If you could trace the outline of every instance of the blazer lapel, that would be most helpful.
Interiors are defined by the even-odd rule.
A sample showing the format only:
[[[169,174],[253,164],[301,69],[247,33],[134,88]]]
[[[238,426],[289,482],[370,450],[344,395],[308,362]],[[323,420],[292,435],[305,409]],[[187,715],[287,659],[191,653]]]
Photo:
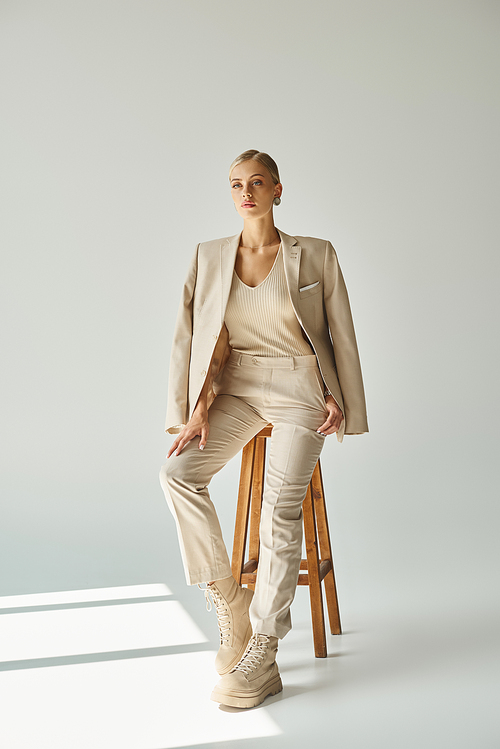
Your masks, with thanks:
[[[226,239],[220,246],[220,323],[222,327],[232,282],[237,252],[243,230],[238,233]],[[298,300],[299,271],[301,252],[301,247],[294,236],[287,234],[276,227],[281,239],[286,279],[293,307],[297,310]]]
[[[298,312],[298,301],[299,273],[301,254],[301,247],[295,237],[277,229],[282,241],[284,266],[287,283],[291,301],[297,315]]]
[[[220,326],[222,327],[232,282],[237,251],[239,244],[242,231],[238,232],[240,233],[226,239],[220,246],[220,316]]]

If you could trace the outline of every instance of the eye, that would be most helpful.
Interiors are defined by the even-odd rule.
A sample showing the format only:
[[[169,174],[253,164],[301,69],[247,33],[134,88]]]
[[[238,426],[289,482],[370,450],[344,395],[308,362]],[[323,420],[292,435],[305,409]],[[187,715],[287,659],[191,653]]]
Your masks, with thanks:
[[[240,186],[240,184],[238,183],[234,183],[232,186],[232,188],[235,188]]]
[[[262,184],[260,180],[256,180],[252,183],[255,184]]]

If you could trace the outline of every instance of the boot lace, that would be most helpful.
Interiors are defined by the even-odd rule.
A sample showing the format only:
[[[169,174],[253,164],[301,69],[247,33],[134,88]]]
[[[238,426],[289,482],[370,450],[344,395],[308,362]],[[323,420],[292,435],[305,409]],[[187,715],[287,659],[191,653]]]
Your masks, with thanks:
[[[202,588],[198,583],[198,587],[204,592],[206,603],[207,611],[211,611],[213,602],[215,606],[219,628],[220,640],[220,644],[229,644],[230,634],[230,617],[226,602],[215,586],[211,586],[207,584],[206,588]]]
[[[248,675],[249,674],[260,666],[265,658],[270,641],[270,637],[264,634],[255,633],[251,637],[244,654],[240,661],[233,669],[233,671],[239,670]]]

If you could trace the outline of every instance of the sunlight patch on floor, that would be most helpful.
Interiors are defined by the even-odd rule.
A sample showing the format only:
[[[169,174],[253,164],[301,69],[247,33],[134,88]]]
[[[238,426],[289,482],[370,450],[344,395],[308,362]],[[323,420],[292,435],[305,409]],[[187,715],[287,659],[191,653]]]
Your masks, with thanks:
[[[161,647],[206,642],[206,638],[178,601],[145,601],[140,603],[67,609],[6,614],[0,616],[0,661],[32,659]]]
[[[160,749],[278,735],[282,732],[263,707],[252,711],[224,711],[208,697],[219,678],[214,667],[215,652],[205,650],[157,655],[123,653],[123,657],[89,662],[51,665],[33,664],[30,659],[69,655],[127,651],[207,642],[206,638],[178,601],[145,601],[140,603],[91,606],[0,614],[0,657],[6,670],[0,672],[0,703],[3,707],[0,725],[0,746],[10,749],[25,749],[29,746],[46,749]],[[6,661],[19,661],[10,671]],[[123,589],[116,589],[118,598],[122,598]]]
[[[3,715],[0,727],[0,745],[13,749],[70,749],[159,749],[280,734],[280,730],[264,710],[225,712],[209,699],[210,693],[218,678],[214,668],[215,651],[191,653],[33,669],[28,671],[13,671],[0,674],[0,699]]]
[[[54,605],[72,603],[79,603],[118,600],[136,598],[147,598],[172,595],[170,589],[163,583],[139,585],[110,587],[93,589],[71,590],[41,593],[4,596],[0,598],[0,609],[36,606]]]

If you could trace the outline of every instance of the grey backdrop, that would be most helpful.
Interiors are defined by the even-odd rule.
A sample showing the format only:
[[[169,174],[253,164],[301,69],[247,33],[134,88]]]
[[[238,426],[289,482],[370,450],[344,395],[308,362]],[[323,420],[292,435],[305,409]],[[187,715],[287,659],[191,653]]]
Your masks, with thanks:
[[[172,438],[164,434],[169,349],[182,282],[196,242],[237,233],[242,227],[228,190],[228,166],[238,153],[253,147],[270,153],[279,164],[284,190],[274,221],[285,233],[326,237],[336,247],[350,294],[366,386],[370,434],[326,443],[322,458],[343,615],[356,624],[399,612],[445,619],[451,626],[498,621],[498,331],[499,19],[499,3],[457,1],[251,2],[5,2],[1,4],[2,197],[2,454],[0,595],[164,581],[181,596],[185,587],[173,522],[156,477]],[[212,482],[228,543],[233,525],[238,457]]]

